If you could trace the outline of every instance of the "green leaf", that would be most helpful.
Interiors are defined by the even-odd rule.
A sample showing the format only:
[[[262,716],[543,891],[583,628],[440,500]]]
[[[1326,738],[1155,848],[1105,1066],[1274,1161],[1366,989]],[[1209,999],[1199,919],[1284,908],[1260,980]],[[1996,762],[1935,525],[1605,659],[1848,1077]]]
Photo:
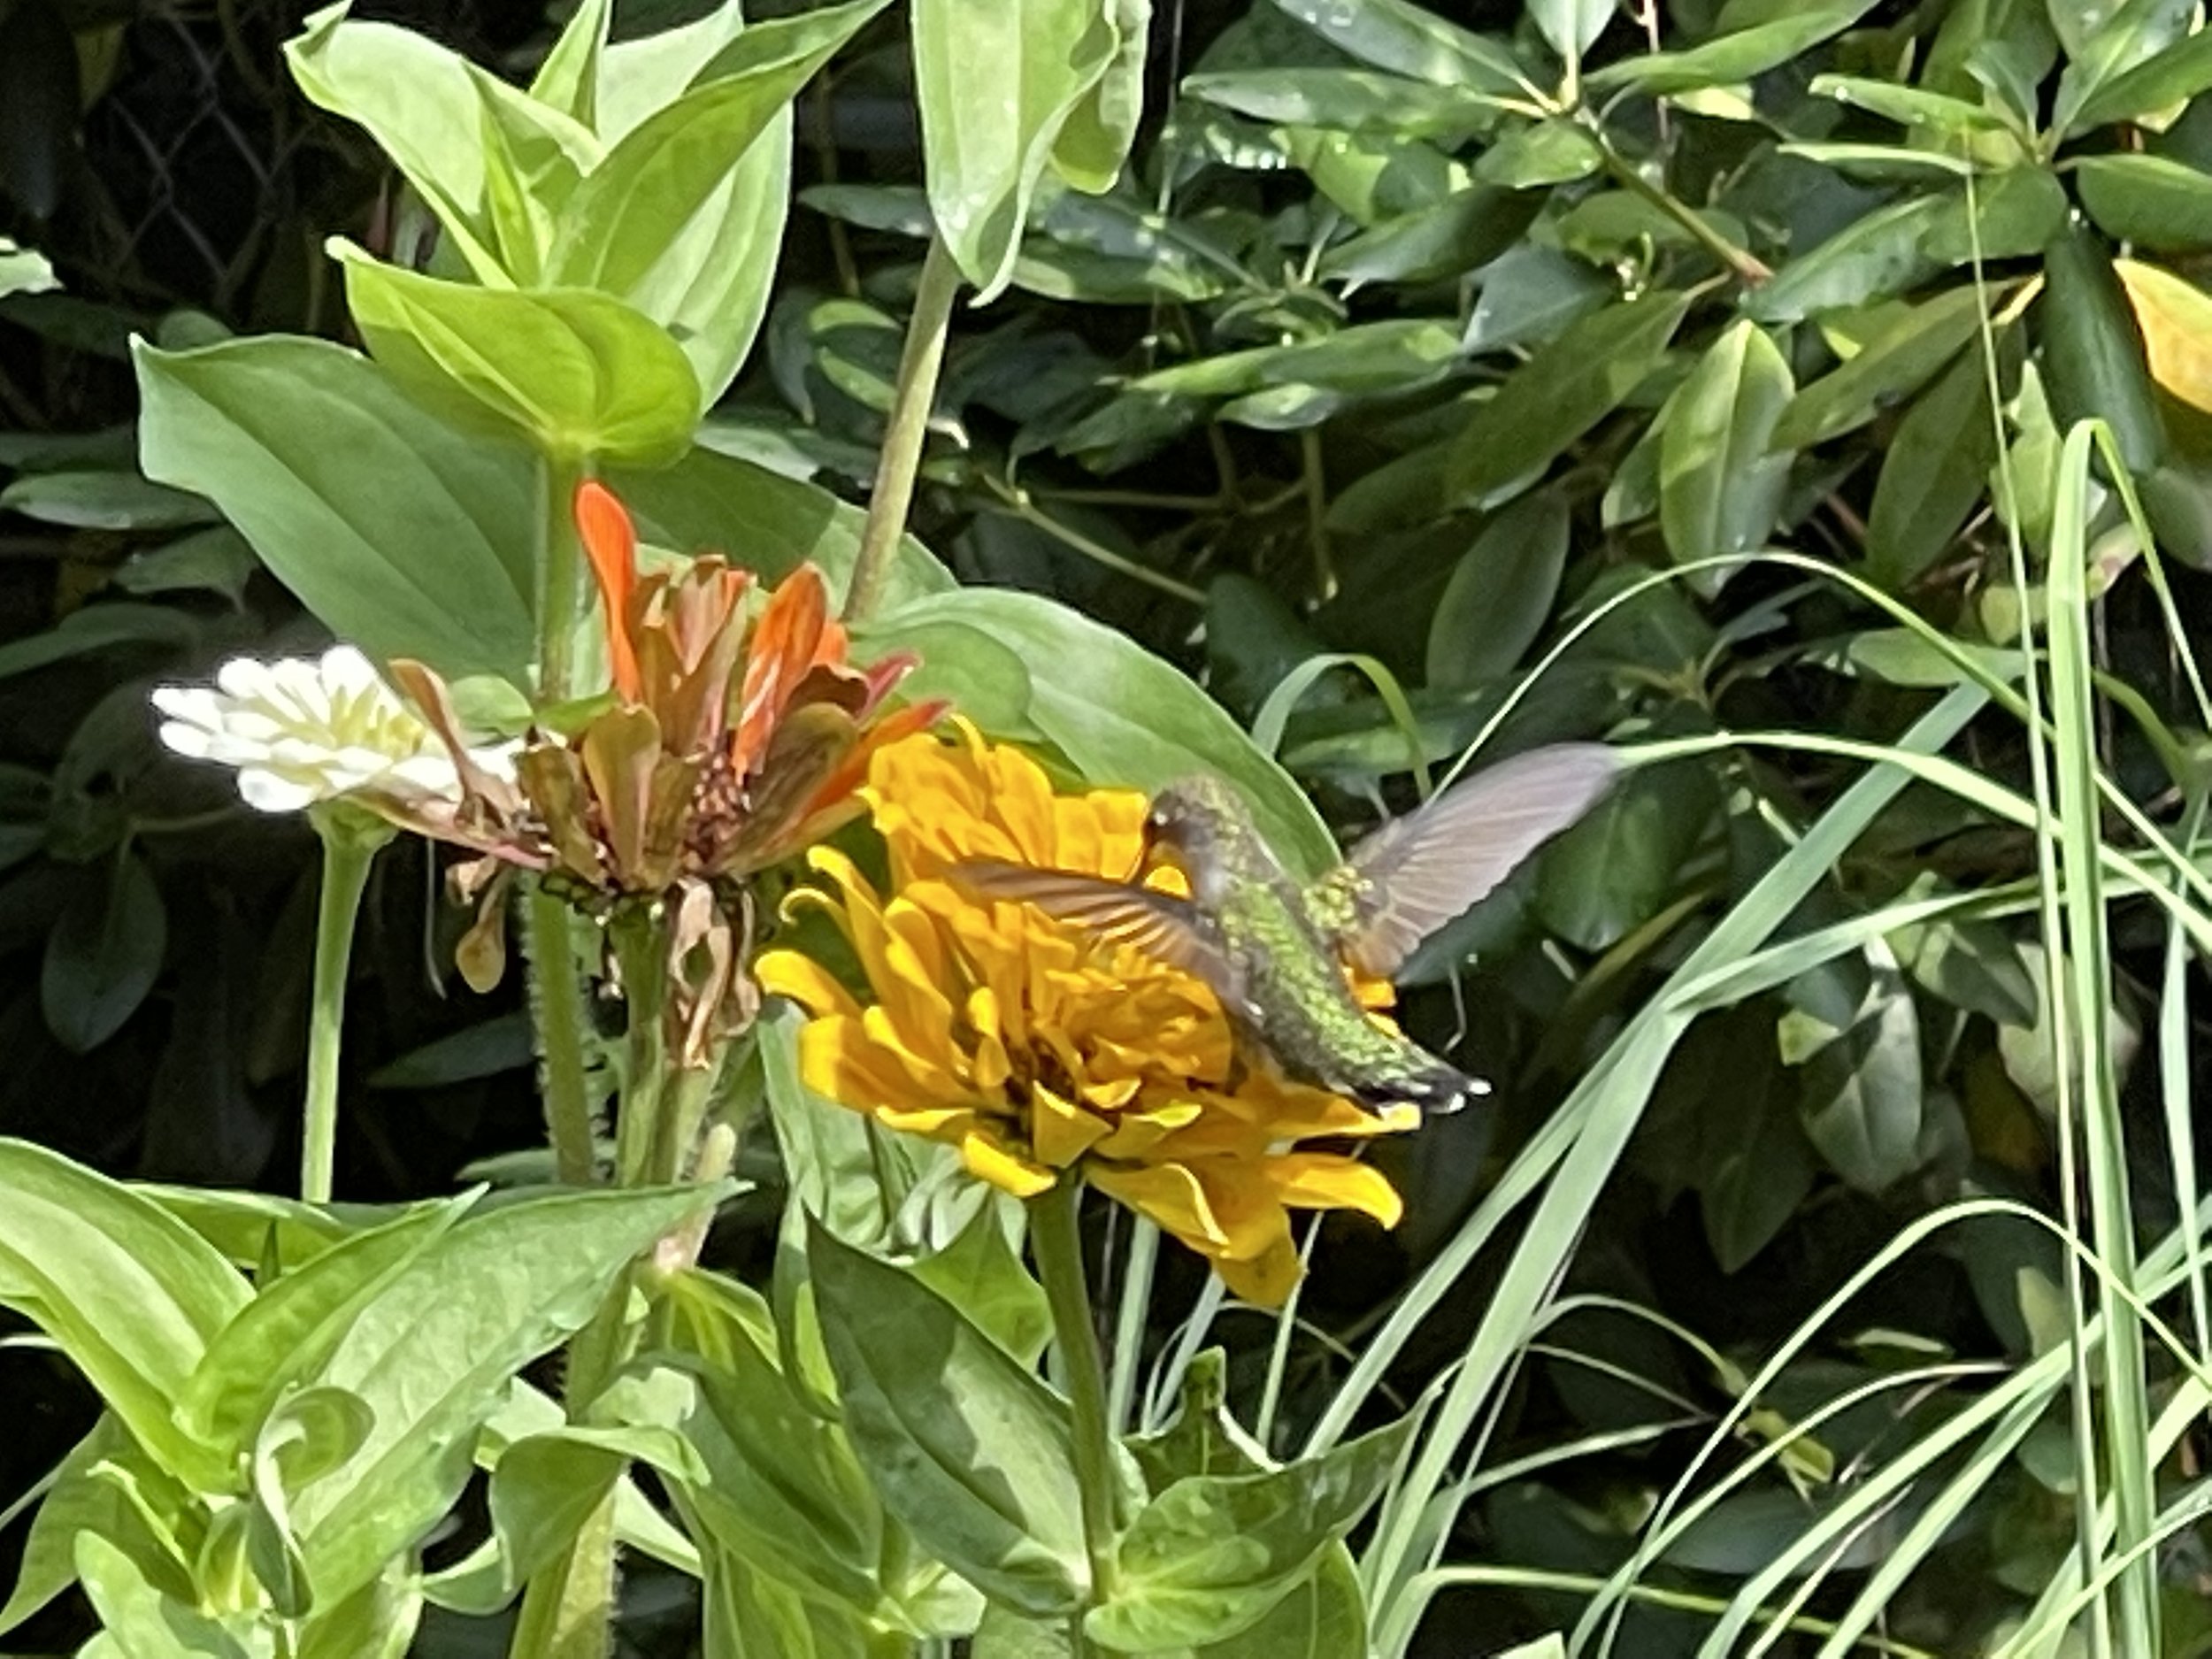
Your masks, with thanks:
[[[11,238],[0,236],[0,299],[16,293],[36,293],[53,289],[59,286],[46,258],[36,251],[22,247]]]
[[[1746,551],[1763,545],[1779,514],[1789,480],[1790,454],[1771,449],[1775,427],[1796,390],[1788,364],[1770,336],[1747,318],[1735,322],[1706,352],[1673,397],[1660,449],[1661,525],[1668,549],[1681,562]],[[1724,572],[1707,578],[1709,587],[1717,589]]]
[[[148,1581],[127,1554],[98,1535],[87,1533],[76,1540],[75,1556],[79,1574],[110,1642],[122,1659],[274,1659],[275,1637],[268,1625],[242,1613],[218,1620],[163,1593]]]
[[[810,560],[820,569],[841,602],[858,548],[865,513],[817,485],[784,476],[753,462],[695,449],[674,467],[657,470],[610,469],[607,480],[634,514],[644,540],[674,553],[725,552],[772,584]],[[886,590],[886,610],[955,588],[951,574],[911,535],[903,537]]]
[[[2075,165],[2075,177],[2082,204],[2097,226],[2115,239],[2159,251],[2193,251],[2212,246],[2212,174],[2164,157],[2119,151],[2111,155],[2081,157]]]
[[[1111,1597],[1086,1615],[1085,1632],[1106,1647],[1141,1652],[1220,1641],[1236,1636],[1259,1621],[1295,1587],[1325,1545],[1340,1540],[1379,1494],[1399,1461],[1413,1425],[1408,1419],[1280,1469],[1253,1474],[1188,1477],[1171,1485],[1139,1514],[1118,1545],[1118,1578]]]
[[[359,250],[340,243],[349,307],[375,361],[418,399],[450,419],[516,429],[541,451],[574,464],[593,457],[645,465],[674,460],[687,449],[701,413],[700,388],[687,359],[666,331],[620,301],[580,288],[496,289],[445,281],[379,262]]]
[[[212,498],[273,571],[333,632],[378,657],[418,657],[453,680],[484,672],[526,685],[534,652],[533,535],[539,512],[530,458],[519,446],[464,434],[422,412],[382,371],[357,354],[322,342],[264,336],[174,354],[137,345],[142,460],[149,475]]]
[[[1951,290],[1916,305],[1895,307],[1885,326],[1863,340],[1855,352],[1839,367],[1799,390],[1776,425],[1771,441],[1776,447],[1798,450],[1827,442],[1873,419],[1885,407],[1920,388],[1978,334],[1982,321],[1981,295],[1970,285]]]
[[[911,27],[926,180],[934,222],[962,273],[987,302],[1005,288],[1039,185],[1064,127],[1116,62],[1121,45],[1118,32],[1096,0],[915,0]],[[977,98],[972,80],[979,65],[990,65],[995,96]]]
[[[910,1275],[843,1244],[818,1225],[811,1227],[807,1248],[826,1341],[835,1371],[852,1444],[887,1509],[903,1521],[924,1548],[995,1601],[1033,1617],[1070,1615],[1084,1601],[1088,1573],[1066,1406],[979,1329]]]
[[[2124,72],[2108,79],[2083,100],[2074,115],[2071,135],[2181,106],[2212,85],[2212,31],[2198,31]]]
[[[71,612],[52,628],[0,645],[0,679],[32,672],[51,664],[103,651],[137,649],[173,652],[196,642],[200,628],[186,612],[165,606],[110,603],[85,606]]]
[[[1924,392],[1899,425],[1885,455],[1868,519],[1868,575],[1892,592],[1903,591],[1937,560],[1983,497],[2000,441],[1989,402],[1986,370],[1978,353],[1966,352]]]
[[[879,619],[887,643],[906,626],[954,622],[980,630],[1023,659],[1031,679],[1030,721],[1089,780],[1154,790],[1198,771],[1216,773],[1239,788],[1278,855],[1299,875],[1316,876],[1337,859],[1333,841],[1306,795],[1276,764],[1260,752],[1224,709],[1181,673],[1121,634],[1041,596],[1004,590],[970,588],[905,605]]]
[[[549,280],[617,296],[682,341],[709,403],[726,387],[748,351],[764,313],[787,208],[791,134],[789,105],[800,88],[887,1],[852,0],[748,27],[709,59],[682,92],[624,134],[568,202],[547,267]]]
[[[472,1195],[408,1210],[383,1225],[355,1233],[266,1287],[217,1335],[174,1406],[180,1426],[212,1447],[232,1450],[251,1437],[280,1395],[318,1371],[369,1302],[459,1219],[475,1200]]]
[[[1340,1541],[1325,1547],[1310,1571],[1261,1620],[1238,1635],[1198,1647],[1195,1659],[1368,1659],[1368,1620],[1357,1569],[1348,1548]]]
[[[1564,62],[1576,63],[1601,35],[1618,12],[1615,0],[1527,0],[1526,12],[1540,35]]]
[[[1637,298],[1577,319],[1511,373],[1488,402],[1479,406],[1457,441],[1452,463],[1451,487],[1460,499],[1476,499],[1548,465],[1576,440],[1619,406],[1657,366],[1690,304],[1689,295],[1655,289]]]
[[[1386,133],[1401,137],[1459,141],[1496,121],[1496,111],[1455,89],[1403,76],[1348,67],[1271,67],[1194,74],[1186,78],[1180,88],[1186,95],[1270,124]]]
[[[27,474],[0,490],[0,508],[46,523],[73,527],[126,531],[188,527],[212,523],[219,517],[208,503],[194,495],[150,482],[131,471],[72,470]]]
[[[1844,958],[1802,975],[1788,987],[1793,1012],[1785,1018],[1786,1058],[1801,1066],[1801,1112],[1806,1132],[1829,1165],[1848,1184],[1870,1194],[1882,1192],[1919,1167],[1924,1111],[1917,1013],[1893,956],[1886,943],[1868,946],[1863,961]]]
[[[160,972],[167,944],[167,912],[157,884],[135,853],[124,852],[106,879],[81,880],[48,937],[40,980],[41,1004],[50,1031],[72,1052],[86,1053],[111,1038],[144,1002]]]
[[[2035,319],[2052,415],[2064,429],[2085,419],[2100,418],[2109,426],[2124,465],[2138,476],[2151,472],[2163,457],[2165,439],[2143,344],[2124,292],[2101,240],[2085,227],[2075,227],[2052,243],[2046,256],[2047,293],[2038,305]],[[2208,196],[2212,196],[2212,178],[2205,178]]]
[[[246,1283],[211,1246],[152,1202],[55,1154],[22,1142],[0,1140],[0,1300],[29,1317],[58,1342],[137,1441],[179,1478],[211,1488],[227,1473],[214,1452],[174,1425],[170,1409],[217,1333],[250,1297]]]
[[[1276,6],[1353,57],[1392,72],[1481,95],[1526,97],[1530,86],[1512,53],[1501,42],[1469,31],[1407,0],[1273,0]]]
[[[1675,872],[1703,834],[1712,810],[1712,780],[1708,773],[1678,765],[1641,768],[1617,786],[1598,806],[1540,854],[1535,910],[1547,927],[1584,950],[1604,951],[1658,912],[1673,895]]]
[[[2196,11],[2195,0],[2129,0],[2084,40],[2067,42],[2070,60],[2060,77],[2049,121],[2053,130],[2070,136],[2081,130],[2083,111],[2100,93],[2189,34]]]
[[[373,1579],[392,1556],[417,1540],[445,1511],[468,1479],[474,1431],[504,1401],[511,1377],[589,1320],[615,1276],[653,1241],[724,1194],[726,1188],[565,1194],[519,1200],[465,1217],[411,1260],[361,1308],[326,1359],[303,1379],[358,1394],[374,1413],[374,1427],[362,1448],[341,1468],[296,1494],[293,1515],[318,1596],[339,1601]]]
[[[1571,517],[1566,501],[1555,492],[1542,492],[1522,498],[1491,518],[1460,560],[1436,605],[1427,644],[1427,684],[1436,689],[1466,689],[1509,674],[1541,633],[1557,597],[1571,540]]]
[[[1781,65],[1852,25],[1872,8],[1877,0],[1833,0],[1790,11],[1790,14],[1721,35],[1691,49],[1644,54],[1604,65],[1585,78],[1593,91],[1624,88],[1659,97],[1744,81]]]

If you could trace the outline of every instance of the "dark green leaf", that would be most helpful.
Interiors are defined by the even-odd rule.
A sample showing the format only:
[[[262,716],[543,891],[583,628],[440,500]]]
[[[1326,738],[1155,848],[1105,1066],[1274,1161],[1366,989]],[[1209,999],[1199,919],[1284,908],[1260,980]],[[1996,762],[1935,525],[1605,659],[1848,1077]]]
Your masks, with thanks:
[[[1691,302],[1687,294],[1657,289],[1574,321],[1507,378],[1491,400],[1479,408],[1456,442],[1450,482],[1457,497],[1473,500],[1544,468],[1578,438],[1622,403],[1659,365]]]
[[[209,503],[195,495],[147,480],[134,472],[83,470],[34,473],[19,478],[0,491],[0,509],[47,523],[73,527],[121,531],[169,529],[211,524],[220,517]]]
[[[50,1031],[73,1052],[85,1053],[110,1039],[143,1002],[161,969],[167,941],[167,912],[158,887],[141,859],[126,852],[105,879],[82,881],[49,937],[40,982],[41,1002]]]
[[[1557,597],[1571,540],[1570,513],[1563,499],[1554,493],[1527,495],[1491,519],[1457,565],[1436,607],[1427,645],[1427,683],[1433,688],[1460,690],[1509,673],[1540,634]]]

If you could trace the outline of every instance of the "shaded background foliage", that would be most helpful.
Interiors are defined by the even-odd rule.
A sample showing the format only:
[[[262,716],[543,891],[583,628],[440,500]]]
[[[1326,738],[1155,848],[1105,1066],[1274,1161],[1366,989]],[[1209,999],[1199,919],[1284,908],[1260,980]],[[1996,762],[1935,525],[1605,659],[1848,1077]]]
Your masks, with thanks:
[[[1004,300],[959,316],[915,527],[963,574],[1065,597],[1206,676],[1348,828],[1408,800],[1406,751],[1448,761],[1563,624],[1670,561],[1778,540],[1856,570],[1955,632],[1993,640],[2004,526],[1986,510],[1995,434],[1972,311],[1879,312],[1881,301],[1958,288],[1978,253],[1999,296],[1991,345],[2025,471],[2049,464],[2029,385],[2064,419],[2105,412],[2140,453],[2187,619],[2205,627],[2212,449],[2200,416],[2150,388],[2106,266],[2105,235],[2140,235],[2153,217],[2116,174],[2076,174],[2089,224],[2046,169],[1993,170],[1970,236],[1806,277],[1789,257],[1891,208],[1952,211],[1951,178],[1872,153],[1786,156],[1743,111],[1625,105],[1611,138],[1631,163],[1658,153],[1678,213],[1616,178],[1555,123],[1479,119],[1371,71],[1285,6],[1191,0],[1156,19],[1141,165],[1121,195],[1051,204]],[[50,256],[66,290],[0,300],[0,1128],[148,1179],[269,1185],[290,1166],[311,931],[312,839],[227,802],[227,783],[162,757],[144,693],[241,650],[301,648],[315,630],[204,505],[134,478],[125,341],[277,328],[343,334],[321,239],[336,231],[401,251],[426,233],[365,142],[296,97],[276,55],[299,7],[0,2],[0,227]],[[1977,924],[1882,948],[1705,1020],[1671,1064],[1631,1158],[1587,1227],[1571,1289],[1653,1306],[1730,1354],[1763,1352],[1914,1214],[1976,1190],[2053,1201],[2053,1148],[2027,1051],[2035,964],[2000,925]],[[1452,1226],[1714,908],[1741,893],[1847,766],[1756,757],[1656,769],[1416,965],[1409,1022],[1437,1044],[1458,1033],[1501,1084],[1497,1104],[1384,1151],[1413,1211],[1399,1235],[1331,1228],[1302,1311],[1347,1342]],[[873,458],[918,255],[918,150],[902,35],[876,27],[806,95],[796,213],[762,349],[709,428],[710,442],[859,494]],[[1568,653],[1505,730],[1516,743],[1617,726],[1652,737],[1763,726],[1888,738],[1941,680],[1870,609],[1792,570],[1758,569],[1640,598]],[[380,865],[350,1005],[341,1190],[363,1200],[448,1190],[462,1167],[534,1141],[526,1029],[512,996],[477,998],[443,972],[460,919],[439,906],[425,848],[411,841]],[[2029,117],[2048,116],[2055,30],[2039,2],[1877,5],[1844,41],[1765,78],[1802,142],[1893,146],[1896,123],[1810,90],[1816,70],[1893,78],[1961,100],[2028,86]],[[1891,1275],[1783,1392],[1811,1402],[1913,1351],[2018,1357],[2043,1341],[2048,1244],[1992,1224]],[[1501,1446],[1531,1449],[1728,1402],[1730,1378],[1641,1324],[1593,1305],[1563,1319],[1510,1395]],[[1678,1449],[1662,1434],[1641,1451],[1501,1486],[1470,1509],[1454,1555],[1601,1574],[1625,1556],[1634,1494]],[[2066,1499],[2024,1463],[1897,1612],[1898,1631],[1937,1647],[2038,1586],[2070,1534]],[[2032,844],[1918,791],[1858,847],[1804,923],[2031,872]],[[58,1361],[10,1351],[0,1386],[28,1429],[0,1451],[0,1494],[22,1490],[83,1430],[90,1403]],[[515,73],[551,37],[535,4],[364,5]],[[1798,1512],[1778,1486],[1728,1505],[1669,1568],[1691,1586],[1740,1579]],[[2104,611],[2106,663],[2165,712],[2180,699],[2147,585],[2116,580]],[[1442,1603],[1436,1652],[1461,1652],[1572,1621],[1572,1601],[1467,1592]],[[1890,328],[1920,340],[1906,373],[1822,412],[1788,400]],[[1479,1263],[1393,1379],[1407,1399],[1459,1354],[1488,1289]],[[1824,1432],[1807,1489],[1901,1430],[1876,1412]],[[1744,334],[1716,241],[1785,273],[1742,307],[1788,337]],[[2149,142],[2177,165],[2212,163],[2212,124],[2201,102]],[[2154,746],[2116,721],[2109,751],[2144,796],[2165,787]],[[1640,1656],[1695,1645],[1687,1620],[1639,1613],[1623,1640]],[[1285,1410],[1296,1422],[1335,1363],[1317,1344],[1296,1356]],[[2149,1157],[2135,1173],[2147,1233],[2171,1222],[2170,1173]],[[1255,1389],[1267,1331],[1231,1322],[1235,1386]],[[1527,31],[1518,4],[1434,8],[1471,28]],[[1699,393],[1717,411],[1723,459],[1653,431],[1690,432]],[[2154,986],[2161,937],[2120,932],[2125,977]],[[1600,319],[1611,271],[1652,290],[1636,319]],[[1164,1340],[1198,1287],[1179,1259],[1156,1304]],[[1992,721],[1976,758],[2016,780],[2017,739]],[[1696,524],[1674,480],[1703,466],[1721,481]],[[1778,464],[1727,436],[1801,423]],[[1871,303],[1825,333],[1801,319],[1838,292]],[[1513,405],[1509,371],[1530,351],[1544,367],[1532,406]],[[1301,674],[1297,707],[1277,695],[1292,670],[1335,652],[1371,663]],[[757,1250],[761,1206],[725,1227],[724,1251]],[[1710,31],[1719,5],[1667,6],[1671,31]],[[683,14],[650,1],[618,12],[626,33]],[[1640,43],[1616,19],[1596,71]],[[2003,307],[2035,275],[2047,285],[2024,318]]]

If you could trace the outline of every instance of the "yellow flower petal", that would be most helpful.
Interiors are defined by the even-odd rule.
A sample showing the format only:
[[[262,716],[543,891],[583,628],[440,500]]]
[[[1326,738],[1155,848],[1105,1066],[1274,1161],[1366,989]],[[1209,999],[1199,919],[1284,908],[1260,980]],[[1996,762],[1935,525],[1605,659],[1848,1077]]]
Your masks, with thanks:
[[[1050,1189],[1057,1180],[1054,1173],[1016,1154],[981,1132],[967,1133],[959,1142],[963,1163],[971,1174],[1023,1199],[1037,1196]]]

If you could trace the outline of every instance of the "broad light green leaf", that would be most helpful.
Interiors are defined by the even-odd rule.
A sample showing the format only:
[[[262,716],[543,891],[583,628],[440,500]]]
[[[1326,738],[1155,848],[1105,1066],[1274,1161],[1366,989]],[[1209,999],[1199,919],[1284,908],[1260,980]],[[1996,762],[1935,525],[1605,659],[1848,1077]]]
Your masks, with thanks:
[[[1531,89],[1519,64],[1502,42],[1471,32],[1409,0],[1273,0],[1278,7],[1352,56],[1392,72],[1487,96],[1525,96]]]
[[[539,517],[531,459],[518,445],[460,433],[419,410],[387,374],[359,355],[323,342],[264,336],[175,354],[138,345],[142,463],[150,476],[210,497],[250,541],[270,569],[334,632],[376,657],[414,656],[451,678],[487,672],[526,685],[534,656],[532,529]]]
[[[1650,96],[1663,96],[1747,81],[1778,66],[1847,27],[1872,9],[1877,0],[1833,0],[1830,3],[1787,8],[1786,14],[1742,28],[1688,49],[1645,54],[1605,65],[1586,77],[1592,90],[1630,88]]]
[[[152,1202],[54,1153],[22,1142],[0,1140],[0,1300],[30,1318],[58,1342],[137,1441],[180,1479],[219,1486],[228,1473],[219,1455],[173,1425],[170,1410],[213,1337],[250,1299],[249,1286],[212,1247]]]
[[[2132,152],[2081,157],[2075,165],[2075,179],[2084,208],[2101,228],[2115,239],[2160,251],[2192,251],[2212,246],[2212,174],[2167,157]]]
[[[1030,672],[1030,721],[1087,780],[1153,790],[1195,772],[1213,772],[1238,787],[1277,853],[1295,872],[1316,876],[1337,858],[1333,841],[1307,797],[1214,701],[1184,675],[1121,634],[1041,596],[1006,590],[970,588],[909,604],[879,619],[887,643],[903,626],[955,622],[981,630],[1020,657]]]
[[[1111,1598],[1086,1616],[1086,1632],[1106,1647],[1139,1653],[1225,1640],[1251,1627],[1295,1587],[1322,1549],[1348,1531],[1391,1479],[1413,1425],[1409,1419],[1280,1469],[1253,1474],[1188,1477],[1169,1486],[1139,1515],[1118,1544],[1118,1581]]]
[[[1791,469],[1789,453],[1772,449],[1773,431],[1796,389],[1787,362],[1769,335],[1747,318],[1733,324],[1705,353],[1673,399],[1660,450],[1661,524],[1668,549],[1681,561],[1741,552],[1764,544],[1781,510]]]
[[[376,261],[362,251],[340,244],[349,307],[375,361],[419,399],[456,421],[491,422],[522,433],[541,451],[576,464],[590,457],[646,465],[673,460],[687,449],[701,413],[700,387],[687,357],[667,331],[623,302],[579,288],[516,291],[449,282]]]
[[[34,250],[21,247],[14,240],[0,235],[0,299],[15,293],[35,293],[50,290],[59,286],[45,257]]]
[[[266,1622],[242,1614],[218,1619],[209,1617],[192,1606],[165,1594],[146,1579],[127,1554],[98,1535],[88,1533],[78,1538],[74,1552],[80,1577],[109,1640],[123,1659],[275,1659],[275,1632]]]
[[[47,523],[71,527],[125,531],[190,527],[216,522],[219,516],[208,503],[194,495],[148,481],[132,471],[70,470],[26,474],[0,490],[0,509]]]
[[[513,1374],[586,1323],[616,1275],[654,1240],[727,1192],[727,1187],[684,1190],[561,1194],[512,1202],[465,1217],[415,1257],[362,1309],[311,1381],[357,1394],[374,1413],[374,1426],[363,1448],[340,1469],[296,1495],[293,1516],[318,1598],[341,1600],[375,1578],[388,1559],[433,1525],[468,1479],[473,1432],[504,1400]]]
[[[588,176],[564,212],[561,234],[547,262],[549,280],[614,295],[670,330],[684,343],[709,402],[725,388],[745,355],[764,312],[788,198],[791,98],[886,0],[853,0],[749,27],[711,57],[680,96],[640,121]]]
[[[85,1054],[111,1038],[144,1002],[160,972],[167,945],[167,911],[158,886],[137,854],[125,851],[104,878],[87,871],[49,935],[40,978],[40,1002],[50,1031],[72,1052]]]
[[[807,1246],[826,1343],[836,1373],[852,1444],[887,1509],[903,1521],[924,1548],[995,1601],[1032,1616],[1066,1616],[1081,1605],[1089,1577],[1066,1407],[987,1336],[909,1274],[850,1248],[816,1225]]]
[[[2197,8],[2194,0],[2129,0],[2078,43],[2068,42],[2070,61],[2061,75],[2049,123],[2054,130],[2070,135],[2078,131],[2082,111],[2099,93],[2158,55],[2189,33]]]
[[[1983,496],[1999,440],[1988,400],[1986,372],[1977,353],[1964,353],[1922,396],[1899,426],[1885,456],[1868,520],[1868,567],[1873,580],[1895,592],[1904,589],[1939,557]]]
[[[1638,298],[1577,319],[1513,372],[1487,403],[1479,406],[1458,439],[1450,474],[1453,491],[1461,499],[1475,499],[1542,468],[1623,402],[1659,365],[1691,302],[1687,294],[1655,289]]]
[[[458,1220],[474,1201],[473,1194],[406,1211],[380,1225],[356,1233],[265,1288],[219,1333],[176,1404],[180,1425],[213,1447],[234,1448],[252,1433],[280,1394],[303,1377],[316,1373],[367,1302]]]
[[[935,225],[964,275],[987,301],[1005,288],[1033,199],[1062,129],[1114,64],[1122,46],[1113,22],[1097,0],[915,0],[911,27],[927,185]],[[976,96],[976,73],[987,65],[994,96]]]
[[[1571,540],[1570,513],[1565,500],[1554,492],[1528,495],[1507,507],[1487,523],[1459,562],[1437,603],[1427,644],[1426,680],[1432,689],[1464,689],[1509,673],[1540,634],[1557,597]]]
[[[1980,330],[1982,296],[1970,283],[1916,305],[1897,307],[1891,319],[1839,366],[1797,391],[1776,425],[1771,440],[1777,448],[1808,449],[1855,429],[1933,378]],[[1993,290],[1992,302],[2002,298],[2001,290]]]

